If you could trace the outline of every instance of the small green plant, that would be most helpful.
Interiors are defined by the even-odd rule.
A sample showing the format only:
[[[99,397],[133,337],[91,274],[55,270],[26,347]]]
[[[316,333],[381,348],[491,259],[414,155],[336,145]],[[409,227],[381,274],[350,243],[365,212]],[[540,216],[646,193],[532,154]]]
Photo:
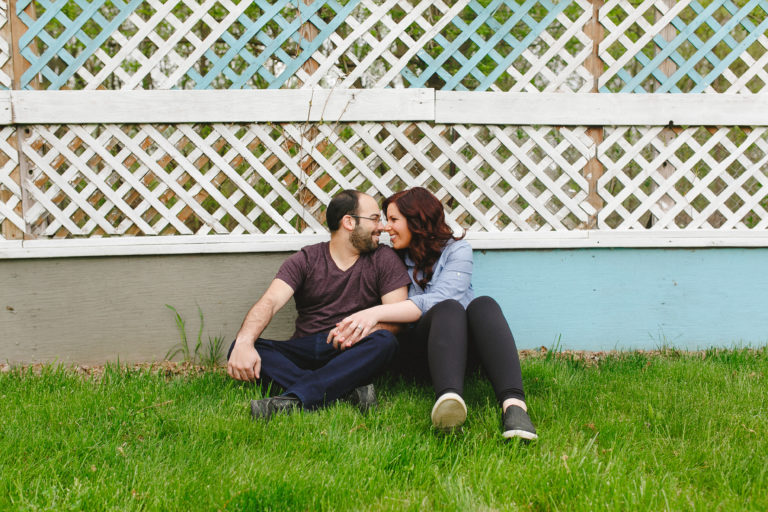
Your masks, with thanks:
[[[552,346],[548,349],[545,356],[545,360],[553,360],[563,351],[562,338],[562,333],[559,333],[553,342]]]
[[[221,360],[224,338],[221,334],[212,338],[209,334],[207,347],[203,350],[203,343],[202,338],[204,327],[204,318],[203,313],[199,305],[197,307],[200,320],[200,326],[198,332],[194,349],[190,348],[189,340],[186,331],[186,323],[177,310],[172,306],[166,303],[166,307],[173,311],[175,316],[175,321],[180,337],[180,342],[169,350],[165,357],[168,361],[181,353],[182,361],[193,363],[199,362],[205,366],[211,367],[215,367]]]
[[[208,336],[208,344],[205,353],[201,355],[200,361],[203,365],[211,368],[219,365],[220,361],[222,360],[224,344],[224,336],[219,335],[212,338]]]

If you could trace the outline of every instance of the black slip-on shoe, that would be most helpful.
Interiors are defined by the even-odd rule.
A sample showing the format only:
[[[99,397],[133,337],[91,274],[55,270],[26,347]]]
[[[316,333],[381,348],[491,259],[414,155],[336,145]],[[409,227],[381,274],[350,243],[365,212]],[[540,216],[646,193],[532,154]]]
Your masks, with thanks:
[[[291,396],[281,396],[283,395],[264,399],[256,400],[251,400],[251,415],[254,420],[258,419],[269,420],[274,414],[281,413],[288,414],[297,410],[301,409],[301,403],[298,398]]]
[[[456,393],[449,392],[440,396],[435,403],[431,412],[431,418],[433,426],[439,430],[448,432],[457,429],[462,426],[466,419],[467,415],[467,410],[466,405],[461,396]]]
[[[509,439],[518,438],[529,441],[538,439],[535,428],[527,412],[520,407],[512,405],[508,407],[502,416],[502,436]]]
[[[346,395],[341,400],[357,407],[363,414],[372,409],[376,408],[378,404],[375,390],[373,384],[367,384],[369,385],[359,386]]]

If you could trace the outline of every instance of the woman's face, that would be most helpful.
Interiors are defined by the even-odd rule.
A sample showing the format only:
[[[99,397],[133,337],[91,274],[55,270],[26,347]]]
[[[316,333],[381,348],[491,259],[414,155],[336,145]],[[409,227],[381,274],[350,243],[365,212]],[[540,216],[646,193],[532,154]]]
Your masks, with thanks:
[[[406,221],[394,203],[390,203],[387,208],[386,214],[387,220],[385,230],[389,233],[391,242],[394,249],[398,250],[408,248],[411,242],[411,234]]]

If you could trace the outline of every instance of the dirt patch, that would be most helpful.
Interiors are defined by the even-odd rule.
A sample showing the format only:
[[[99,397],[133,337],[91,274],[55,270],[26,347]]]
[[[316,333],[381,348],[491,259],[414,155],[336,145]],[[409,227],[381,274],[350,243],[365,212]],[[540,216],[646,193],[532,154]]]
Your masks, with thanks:
[[[127,364],[120,364],[120,370],[127,372],[138,372],[161,373],[167,377],[199,375],[206,372],[223,370],[223,366],[212,367],[199,365],[186,362],[162,361]],[[26,365],[10,365],[6,363],[0,363],[0,373],[8,373],[12,371],[31,372],[36,375],[40,375],[44,369],[60,368],[73,373],[89,377],[101,378],[107,368],[116,368],[116,365],[81,365],[77,364],[67,365],[54,365],[43,363],[38,363]]]

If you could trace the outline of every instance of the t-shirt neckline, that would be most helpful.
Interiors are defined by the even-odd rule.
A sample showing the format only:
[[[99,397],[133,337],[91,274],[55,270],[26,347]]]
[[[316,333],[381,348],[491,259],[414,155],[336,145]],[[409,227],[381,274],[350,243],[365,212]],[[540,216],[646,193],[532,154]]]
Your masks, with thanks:
[[[358,263],[361,259],[363,255],[361,252],[358,257],[352,265],[345,270],[342,270],[338,265],[336,261],[334,260],[330,251],[330,242],[326,242],[325,251],[326,257],[328,257],[334,268],[339,272],[345,274],[354,268]]]

